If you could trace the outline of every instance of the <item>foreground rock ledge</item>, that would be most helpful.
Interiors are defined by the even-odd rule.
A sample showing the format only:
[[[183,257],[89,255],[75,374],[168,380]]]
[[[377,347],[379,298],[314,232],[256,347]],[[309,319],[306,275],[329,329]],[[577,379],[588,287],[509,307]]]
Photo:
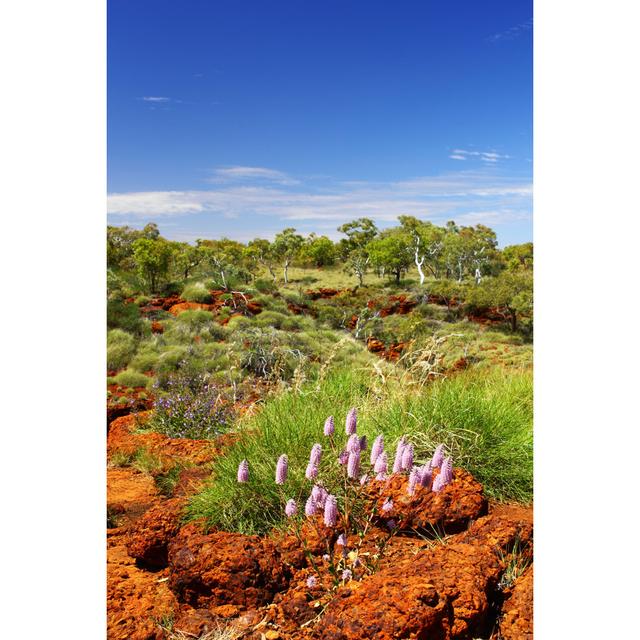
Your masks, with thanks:
[[[499,580],[506,566],[505,556],[518,538],[523,549],[532,543],[532,525],[501,516],[486,516],[472,525],[469,531],[456,535],[443,544],[398,561],[359,583],[352,583],[340,588],[313,630],[313,638],[329,640],[365,640],[371,638],[386,640],[405,638],[437,640],[459,640],[475,638],[490,631],[493,618],[491,609]]]

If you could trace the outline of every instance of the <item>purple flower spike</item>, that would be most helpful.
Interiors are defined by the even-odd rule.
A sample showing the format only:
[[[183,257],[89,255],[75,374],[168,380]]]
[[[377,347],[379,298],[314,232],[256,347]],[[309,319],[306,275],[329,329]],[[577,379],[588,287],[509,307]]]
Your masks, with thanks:
[[[276,470],[275,480],[276,484],[281,485],[286,481],[288,470],[288,458],[286,454],[282,454],[279,458],[277,463]]]
[[[346,434],[351,435],[355,433],[357,428],[357,411],[355,407],[348,412],[345,425]]]
[[[315,515],[317,510],[316,504],[317,504],[312,495],[307,499],[305,506],[305,515],[308,517]]]
[[[442,476],[442,474],[439,474],[433,482],[432,491],[436,492],[440,492],[444,487],[445,485]]]
[[[392,510],[393,508],[393,502],[389,497],[382,506],[382,511],[386,513]]]
[[[329,436],[333,435],[335,429],[333,416],[329,416],[326,420],[324,426],[324,435],[328,437]]]
[[[444,460],[444,444],[439,444],[434,453],[433,457],[431,461],[431,468],[440,468]]]
[[[310,480],[314,480],[317,477],[318,473],[318,467],[314,465],[310,462],[306,468],[305,477]]]
[[[384,436],[381,434],[376,437],[373,443],[371,451],[370,459],[371,465],[375,465],[376,462],[381,453],[384,451]]]
[[[289,499],[285,507],[285,513],[287,517],[291,517],[295,515],[297,512],[297,505],[294,499]]]
[[[376,480],[381,481],[383,481],[387,479],[387,477],[386,473],[378,473],[376,476]]]
[[[248,481],[249,477],[249,469],[247,460],[242,460],[238,467],[237,476],[237,481],[240,483],[244,483]]]
[[[328,495],[326,499],[324,510],[324,524],[328,527],[332,527],[336,525],[338,512],[337,507],[337,501],[334,495]]]
[[[448,485],[453,479],[453,466],[451,457],[447,457],[442,464],[441,473],[443,477],[443,482]]]
[[[402,469],[402,458],[404,450],[406,443],[404,435],[398,443],[396,450],[395,458],[394,463],[392,470],[393,473],[399,473]]]
[[[345,581],[349,581],[352,577],[352,572],[348,569],[344,569],[346,570],[343,570],[341,575],[341,579]]]
[[[322,448],[320,444],[316,443],[313,446],[311,450],[309,464],[317,467],[320,463],[321,458],[322,454]]]
[[[312,589],[316,587],[318,582],[317,577],[312,575],[308,577],[306,582],[307,588]]]
[[[339,455],[338,460],[341,465],[347,464],[349,453],[345,448]]]
[[[426,464],[418,469],[418,482],[421,486],[425,487],[429,487],[431,480],[430,464]]]
[[[413,460],[414,452],[412,444],[407,444],[404,448],[402,453],[401,462],[402,471],[406,471],[411,469],[413,465]]]
[[[350,452],[349,455],[347,465],[347,474],[349,478],[354,479],[358,477],[360,466],[360,451]]]
[[[417,483],[418,477],[418,473],[416,468],[413,468],[410,473],[408,481],[407,490],[408,495],[413,496],[415,492],[415,488]]]
[[[374,471],[378,474],[386,474],[388,469],[387,456],[385,452],[382,452],[378,457],[375,462],[374,467]]]
[[[354,433],[349,437],[346,448],[347,452],[351,453],[352,452],[360,452],[361,448],[360,447],[360,438]]]
[[[343,533],[338,536],[338,537],[336,541],[336,544],[342,546],[347,546],[347,540],[346,535]]]

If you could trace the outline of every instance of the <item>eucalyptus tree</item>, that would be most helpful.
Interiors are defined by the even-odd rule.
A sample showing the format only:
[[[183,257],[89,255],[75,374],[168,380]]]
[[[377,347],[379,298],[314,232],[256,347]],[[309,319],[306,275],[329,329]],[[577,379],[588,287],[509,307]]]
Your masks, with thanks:
[[[275,236],[273,244],[273,248],[274,254],[280,263],[283,269],[284,280],[285,284],[288,283],[288,270],[291,264],[298,256],[304,241],[303,237],[296,233],[296,228],[286,228]]]

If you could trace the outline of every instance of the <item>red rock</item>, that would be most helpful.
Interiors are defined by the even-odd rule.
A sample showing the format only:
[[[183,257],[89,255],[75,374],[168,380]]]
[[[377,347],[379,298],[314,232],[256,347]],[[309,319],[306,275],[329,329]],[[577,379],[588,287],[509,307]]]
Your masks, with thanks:
[[[127,550],[130,556],[143,565],[152,568],[161,568],[167,565],[168,544],[178,532],[180,528],[182,515],[185,502],[183,498],[178,498],[165,501],[145,512],[131,527],[127,544]]]
[[[314,637],[333,640],[362,640],[373,638],[388,640],[395,638],[424,638],[444,640],[459,640],[477,637],[487,633],[492,623],[491,601],[496,592],[500,577],[506,566],[503,555],[518,538],[525,545],[531,544],[532,530],[531,525],[507,517],[490,515],[474,523],[469,530],[432,547],[398,559],[360,582],[351,581],[340,588],[313,630]]]
[[[517,579],[512,587],[507,590],[505,600],[502,607],[502,615],[499,624],[500,637],[506,640],[533,640],[533,565],[530,565],[522,575]]]
[[[287,584],[287,576],[281,560],[272,543],[255,536],[247,536],[236,533],[217,532],[208,534],[199,534],[189,531],[185,527],[169,545],[170,589],[175,593],[178,600],[195,608],[210,608],[230,604],[242,609],[252,609],[271,602],[276,593],[285,589]]]
[[[171,306],[168,310],[168,312],[175,316],[176,316],[185,311],[192,310],[201,310],[210,311],[213,309],[213,305],[209,304],[190,302],[182,302]]]
[[[367,340],[367,349],[371,352],[376,353],[380,353],[384,352],[385,348],[385,343],[371,336]]]
[[[157,334],[161,334],[164,332],[164,328],[162,324],[161,323],[157,321],[153,321],[151,324],[151,329],[152,333]]]

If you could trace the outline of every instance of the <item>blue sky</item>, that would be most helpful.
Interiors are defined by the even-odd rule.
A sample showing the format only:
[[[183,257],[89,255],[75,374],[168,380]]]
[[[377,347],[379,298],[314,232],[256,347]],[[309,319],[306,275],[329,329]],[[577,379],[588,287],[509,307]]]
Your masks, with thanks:
[[[166,238],[190,241],[225,236],[245,241],[255,237],[270,237],[286,226],[339,238],[338,225],[363,215],[374,219],[380,227],[393,225],[401,213],[443,224],[452,218],[460,224],[487,224],[496,230],[501,246],[532,240],[532,4],[530,0],[375,1],[316,0],[108,0],[108,223],[138,227],[155,220]]]

